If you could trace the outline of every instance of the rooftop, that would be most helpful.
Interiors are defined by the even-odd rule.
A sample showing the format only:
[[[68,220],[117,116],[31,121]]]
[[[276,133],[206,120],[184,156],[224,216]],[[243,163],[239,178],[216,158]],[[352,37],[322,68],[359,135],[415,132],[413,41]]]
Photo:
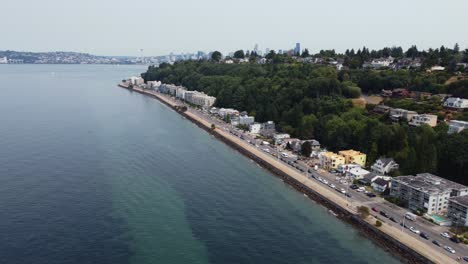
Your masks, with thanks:
[[[450,200],[462,205],[466,207],[468,207],[468,195],[464,195],[466,196],[458,196],[450,198]]]
[[[364,155],[364,153],[361,153],[361,152],[350,149],[351,150],[347,150],[339,151],[339,154],[343,155],[352,156],[360,155]]]
[[[454,190],[467,189],[468,187],[442,178],[432,174],[428,173],[422,173],[415,176],[410,175],[408,176],[401,176],[393,178],[395,180],[408,185],[419,190],[423,192],[433,193],[437,193],[449,191]]]

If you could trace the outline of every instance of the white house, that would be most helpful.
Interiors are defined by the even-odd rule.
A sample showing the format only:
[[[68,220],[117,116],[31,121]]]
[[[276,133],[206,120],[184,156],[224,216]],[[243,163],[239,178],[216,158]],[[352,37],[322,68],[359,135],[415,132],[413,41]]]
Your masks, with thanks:
[[[381,178],[376,178],[371,184],[372,188],[377,192],[379,192],[381,193],[385,191],[389,185],[389,181],[387,181]]]
[[[413,116],[409,123],[409,125],[416,126],[422,126],[420,125],[426,124],[432,127],[435,127],[437,124],[437,117],[436,115],[428,114],[420,114],[422,115],[417,115]]]
[[[263,126],[259,123],[253,123],[249,125],[249,132],[253,134],[259,134],[262,127]]]
[[[378,174],[385,175],[399,168],[399,164],[395,162],[392,158],[380,158],[371,166],[371,170],[376,173]]]
[[[290,135],[286,133],[280,133],[278,134],[274,134],[273,137],[275,144],[279,144],[284,140],[290,138]]]
[[[249,116],[245,115],[244,116],[240,116],[239,119],[239,124],[242,125],[249,125],[253,123],[255,122],[253,121],[255,121],[253,116]]]
[[[370,173],[370,172],[366,170],[359,167],[354,167],[356,168],[351,168],[346,174],[354,180],[358,180],[363,178],[366,175]]]
[[[449,123],[448,134],[458,133],[464,130],[464,129],[468,129],[468,122],[464,121],[455,120],[451,120]]]
[[[440,66],[436,65],[434,66],[433,66],[429,69],[432,71],[444,71],[445,69],[445,67]]]
[[[218,113],[220,117],[225,118],[226,116],[230,116],[239,115],[239,111],[231,108],[223,108],[219,109]]]
[[[454,97],[450,97],[443,103],[444,107],[459,109],[463,109],[468,108],[468,99],[458,98]]]

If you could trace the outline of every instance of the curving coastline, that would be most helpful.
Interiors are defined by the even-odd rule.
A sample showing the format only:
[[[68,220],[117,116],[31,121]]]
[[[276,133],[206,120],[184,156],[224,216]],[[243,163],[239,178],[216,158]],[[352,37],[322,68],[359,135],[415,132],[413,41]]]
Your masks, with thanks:
[[[263,167],[267,169],[275,175],[283,179],[283,181],[299,191],[305,194],[311,199],[316,201],[337,213],[337,217],[352,225],[366,236],[385,249],[398,256],[402,262],[409,263],[459,263],[445,255],[432,251],[419,241],[393,227],[386,225],[378,228],[373,225],[376,219],[370,216],[364,220],[360,218],[352,208],[350,208],[344,199],[336,194],[316,183],[306,181],[304,176],[279,162],[276,159],[261,152],[230,134],[218,128],[212,129],[210,123],[195,115],[189,111],[185,112],[178,111],[179,109],[177,103],[167,96],[158,93],[137,88],[128,90],[137,92],[157,99],[194,123],[223,142],[256,162]],[[119,84],[118,86],[128,89],[128,87]]]

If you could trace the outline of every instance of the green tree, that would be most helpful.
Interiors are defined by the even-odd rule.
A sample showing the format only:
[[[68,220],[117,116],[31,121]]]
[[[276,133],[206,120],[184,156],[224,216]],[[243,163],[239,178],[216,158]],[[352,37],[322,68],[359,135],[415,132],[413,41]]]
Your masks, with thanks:
[[[360,217],[363,219],[367,218],[370,214],[369,208],[365,206],[358,206],[357,209],[357,211]]]
[[[241,59],[245,58],[245,54],[243,50],[237,50],[234,54],[234,58]]]
[[[214,51],[211,56],[211,59],[216,62],[219,62],[221,60],[222,56],[221,52],[217,51]]]
[[[301,155],[305,157],[310,157],[310,156],[312,152],[312,146],[310,142],[309,141],[305,141],[301,146]]]

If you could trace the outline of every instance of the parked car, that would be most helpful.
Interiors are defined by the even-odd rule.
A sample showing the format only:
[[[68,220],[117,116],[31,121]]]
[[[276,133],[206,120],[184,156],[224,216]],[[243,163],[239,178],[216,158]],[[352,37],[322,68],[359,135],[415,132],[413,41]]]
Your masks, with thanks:
[[[468,262],[468,256],[464,256],[463,259],[464,260],[467,262]]]
[[[384,216],[384,217],[388,218],[388,214],[384,211],[380,211],[380,215]]]
[[[457,244],[461,243],[461,241],[458,237],[454,236],[450,238],[451,241]]]
[[[350,198],[352,197],[349,193],[345,193],[345,197],[346,196]]]
[[[442,236],[446,238],[450,238],[450,235],[446,232],[444,232],[440,234]]]
[[[349,187],[354,190],[355,190],[359,188],[356,184],[354,184]]]
[[[444,249],[449,252],[453,254],[457,253],[456,252],[454,249],[449,246],[444,246]]]
[[[421,237],[427,240],[429,239],[429,237],[426,233],[422,232],[420,233],[420,237]]]
[[[397,221],[394,217],[390,217],[389,219],[394,222],[397,223]]]
[[[438,241],[434,240],[433,239],[432,243],[437,246],[441,247],[441,245]]]
[[[370,192],[366,194],[368,197],[373,198],[377,196],[374,194],[374,193]]]
[[[409,229],[410,229],[410,231],[416,234],[420,234],[420,231],[415,228],[411,226]]]
[[[374,207],[372,207],[372,210],[376,212],[379,212],[378,208]]]

